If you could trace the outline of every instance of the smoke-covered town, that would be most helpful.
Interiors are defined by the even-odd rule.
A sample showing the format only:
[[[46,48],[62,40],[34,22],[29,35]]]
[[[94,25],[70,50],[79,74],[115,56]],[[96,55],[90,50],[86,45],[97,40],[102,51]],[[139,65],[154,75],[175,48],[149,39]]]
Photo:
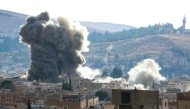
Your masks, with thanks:
[[[190,109],[190,30],[190,26],[188,21],[190,17],[188,5],[183,6],[187,1],[173,1],[173,6],[170,2],[161,0],[153,2],[149,0],[142,1],[138,0],[132,1],[101,1],[99,0],[90,2],[86,0],[79,1],[75,0],[69,1],[69,0],[53,2],[35,1],[24,0],[12,1],[8,0],[3,2],[5,4],[0,6],[0,109]],[[180,10],[176,10],[177,5],[181,5]],[[175,10],[175,14],[171,13]],[[9,4],[12,3],[12,8]]]

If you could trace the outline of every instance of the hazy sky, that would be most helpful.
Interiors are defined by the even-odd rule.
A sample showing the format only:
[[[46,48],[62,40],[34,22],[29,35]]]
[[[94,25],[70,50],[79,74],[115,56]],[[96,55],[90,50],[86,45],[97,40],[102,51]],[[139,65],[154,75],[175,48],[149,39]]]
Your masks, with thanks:
[[[146,26],[150,24],[163,23],[169,22],[173,24],[175,28],[176,28],[182,25],[182,20],[184,16],[184,14],[187,18],[187,25],[186,27],[190,29],[190,1],[188,0],[2,0],[0,4],[0,9],[8,10],[26,14],[31,15],[36,15],[41,12],[45,10],[49,12],[52,17],[56,17],[57,15],[61,15],[66,16],[73,19],[73,20],[82,21],[105,22],[117,23],[121,24],[125,24],[137,27],[144,26]]]

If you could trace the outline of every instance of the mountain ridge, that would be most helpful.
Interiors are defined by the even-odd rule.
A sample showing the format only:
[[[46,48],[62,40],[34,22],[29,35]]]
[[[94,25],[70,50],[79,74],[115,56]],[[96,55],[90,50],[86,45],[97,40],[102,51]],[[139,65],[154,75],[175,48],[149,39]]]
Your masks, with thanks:
[[[0,9],[0,32],[4,34],[0,34],[0,36],[9,36],[14,37],[14,35],[18,34],[19,29],[21,25],[25,24],[26,20],[26,19],[28,15],[23,14],[15,12],[4,10]],[[124,29],[128,30],[126,29],[135,28],[132,26],[130,26],[122,24],[116,24],[101,22],[103,23],[99,22],[93,22],[77,21],[79,22],[88,29],[89,33],[92,33],[94,31],[102,33],[105,33],[106,31],[113,32],[122,31]],[[54,19],[56,18],[51,18]],[[15,34],[12,34],[13,33]]]

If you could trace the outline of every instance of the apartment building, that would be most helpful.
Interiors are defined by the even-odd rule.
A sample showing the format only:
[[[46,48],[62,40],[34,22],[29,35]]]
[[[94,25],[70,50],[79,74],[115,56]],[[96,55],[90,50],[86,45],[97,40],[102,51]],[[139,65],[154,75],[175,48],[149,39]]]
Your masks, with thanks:
[[[158,109],[159,107],[158,108],[159,100],[159,91],[147,90],[135,90],[137,89],[131,90],[114,89],[112,89],[112,104],[116,105],[115,106],[115,109],[132,109],[130,108],[137,109]]]
[[[169,101],[171,100],[167,97],[164,97],[164,98],[160,100],[159,107],[159,109],[177,109],[177,102],[175,101]]]
[[[64,109],[73,109],[86,108],[86,99],[85,99],[80,95],[71,95],[63,96],[59,95],[61,96],[57,96],[51,95],[53,96],[46,96],[46,100],[44,101],[44,105],[47,106],[56,106],[60,107]]]
[[[177,93],[177,109],[190,109],[190,92],[180,92],[182,93]]]

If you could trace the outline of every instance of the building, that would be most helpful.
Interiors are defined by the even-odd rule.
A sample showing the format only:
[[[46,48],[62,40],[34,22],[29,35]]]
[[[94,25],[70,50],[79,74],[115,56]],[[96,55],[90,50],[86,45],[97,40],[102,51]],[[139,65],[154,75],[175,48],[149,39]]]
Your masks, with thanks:
[[[88,108],[93,107],[99,105],[99,98],[95,96],[90,95],[86,95],[85,100],[86,98],[86,107]]]
[[[68,95],[62,96],[64,95],[57,96],[51,95],[53,96],[46,96],[46,100],[44,102],[44,106],[56,106],[60,107],[64,109],[73,109],[86,108],[86,100],[80,95]]]
[[[159,91],[147,90],[135,90],[137,89],[131,90],[114,89],[112,89],[112,104],[116,105],[115,106],[115,109],[131,109],[131,106],[134,109],[158,109],[159,107],[158,108],[159,100]]]
[[[162,99],[161,100],[159,104],[159,109],[177,109],[177,102],[175,101],[169,101],[171,100],[167,97],[165,97]]]
[[[190,92],[180,92],[182,93],[177,93],[177,106],[178,108],[176,109],[190,109]]]
[[[114,105],[105,105],[104,104],[103,109],[114,109]]]

